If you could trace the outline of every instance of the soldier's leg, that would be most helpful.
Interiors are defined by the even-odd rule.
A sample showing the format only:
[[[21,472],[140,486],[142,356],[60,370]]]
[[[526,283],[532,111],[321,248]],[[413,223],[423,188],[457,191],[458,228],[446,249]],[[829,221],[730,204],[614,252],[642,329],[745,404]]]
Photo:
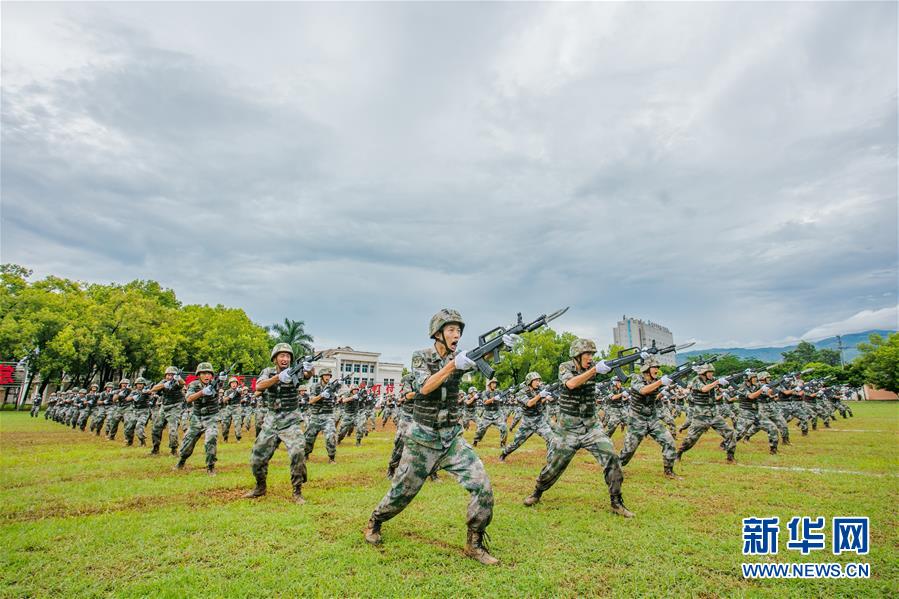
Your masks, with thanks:
[[[304,434],[305,444],[304,453],[307,458],[313,452],[316,439],[319,433],[323,429],[321,417],[313,415],[310,420],[309,424]]]
[[[777,427],[771,419],[764,413],[759,416],[760,425],[766,432],[768,436],[769,446],[769,451],[773,454],[777,453],[779,434]]]
[[[290,471],[291,483],[294,494],[294,500],[299,503],[303,503],[301,492],[301,488],[307,479],[307,470],[305,460],[305,442],[304,435],[300,427],[299,422],[295,422],[277,432],[280,439],[284,444],[288,454],[290,463]]]
[[[648,431],[649,425],[647,418],[635,416],[630,419],[626,434],[624,444],[620,456],[620,460],[621,466],[626,466],[632,458]]]
[[[409,422],[400,421],[397,426],[392,453],[388,464],[387,477],[392,478],[400,462],[405,444],[405,439],[408,433],[410,426]]]
[[[367,436],[368,430],[368,417],[367,412],[361,412],[361,411],[357,414],[356,431],[356,446],[361,445],[361,440],[363,436]]]
[[[674,464],[676,457],[676,450],[675,441],[668,428],[667,428],[657,421],[652,424],[647,433],[660,445],[663,459],[663,468],[665,475],[671,478],[675,478],[673,470]]]
[[[234,426],[234,434],[237,441],[240,441],[242,437],[242,408],[239,406],[232,408],[233,415],[232,419]]]
[[[613,507],[621,504],[623,476],[621,465],[618,455],[615,450],[614,446],[608,438],[601,438],[601,439],[584,447],[597,461],[604,470],[604,479],[607,485],[610,498]]]
[[[160,409],[153,424],[151,432],[152,448],[151,453],[158,454],[162,438],[162,432],[166,425],[166,413],[164,409]]]
[[[206,461],[207,470],[211,472],[214,468],[217,458],[218,421],[215,416],[209,416],[204,418],[205,436],[204,448]]]
[[[565,470],[579,448],[575,437],[569,433],[556,439],[553,451],[547,454],[547,462],[538,475],[535,485],[535,490],[532,496],[537,498],[538,500],[543,493],[554,485]]]
[[[127,445],[132,445],[137,422],[136,413],[132,410],[128,410],[125,414],[125,423],[124,432],[125,440]]]
[[[712,419],[711,426],[723,439],[724,450],[726,451],[728,461],[730,462],[734,460],[735,449],[736,443],[734,437],[734,433],[733,429],[729,427],[724,419],[719,416]]]
[[[376,523],[384,522],[394,517],[407,507],[413,498],[417,495],[429,474],[433,471],[438,461],[442,456],[442,451],[429,448],[422,445],[407,437],[401,460],[392,481],[391,487],[387,493],[372,513],[371,520]]]
[[[491,483],[481,460],[462,437],[458,435],[438,462],[437,467],[450,472],[470,495],[466,520],[469,530],[484,531],[492,519],[494,499]]]
[[[523,421],[516,431],[512,443],[504,448],[501,452],[500,460],[503,460],[515,451],[522,445],[536,432],[535,428],[530,421]]]
[[[201,434],[203,434],[204,430],[198,417],[194,416],[191,420],[189,427],[183,438],[179,451],[180,456],[179,460],[178,467],[182,467],[186,461],[192,454]]]
[[[175,456],[179,442],[179,432],[180,410],[176,409],[170,411],[166,414],[165,418],[168,424],[168,442],[171,454]]]
[[[136,430],[137,436],[141,446],[146,445],[146,432],[145,430],[147,418],[149,411],[148,409],[135,410],[136,424],[137,422]]]
[[[501,449],[505,447],[507,442],[508,432],[507,426],[506,422],[504,418],[500,417],[495,423],[500,433],[500,445]]]
[[[266,484],[269,462],[274,453],[278,443],[278,435],[270,426],[263,426],[254,443],[251,453],[251,469],[258,487],[266,488]]]
[[[678,458],[687,451],[692,448],[702,435],[712,425],[704,416],[694,413],[691,424],[689,428],[686,436],[677,452]]]
[[[483,418],[477,422],[477,425],[475,435],[473,441],[473,445],[476,446],[483,438],[490,423],[489,419]]]

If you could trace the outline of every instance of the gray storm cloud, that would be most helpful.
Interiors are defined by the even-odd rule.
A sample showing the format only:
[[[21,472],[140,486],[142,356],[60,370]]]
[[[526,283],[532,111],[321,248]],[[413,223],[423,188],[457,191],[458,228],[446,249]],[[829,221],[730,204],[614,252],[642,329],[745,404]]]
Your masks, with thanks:
[[[613,324],[623,312],[665,323],[683,340],[764,342],[886,317],[897,303],[897,11],[896,3],[743,4],[169,4],[69,5],[5,4],[2,28],[2,261],[92,282],[154,277],[187,301],[241,306],[260,324],[298,317],[321,342],[382,350],[389,359],[403,360],[424,341],[428,316],[444,304],[460,308],[474,332],[571,304],[559,327],[609,343]]]

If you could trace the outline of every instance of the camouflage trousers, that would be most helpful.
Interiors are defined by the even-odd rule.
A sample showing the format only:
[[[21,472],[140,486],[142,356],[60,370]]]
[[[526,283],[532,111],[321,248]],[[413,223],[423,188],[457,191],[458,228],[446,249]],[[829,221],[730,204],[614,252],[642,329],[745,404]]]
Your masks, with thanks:
[[[686,416],[685,422],[681,425],[677,432],[681,432],[685,431],[689,429],[692,423],[692,419],[693,409],[692,404],[687,404],[684,409]]]
[[[811,416],[803,401],[790,401],[781,403],[784,420],[788,423],[794,418],[796,419],[799,427],[803,434],[808,434],[809,424]]]
[[[694,405],[692,409],[692,420],[686,436],[678,452],[683,454],[694,446],[704,432],[711,428],[724,438],[724,448],[729,458],[733,457],[735,450],[735,435],[733,429],[729,427],[723,418],[718,414],[715,406],[702,406]]]
[[[847,418],[847,412],[849,417],[853,417],[854,416],[850,407],[841,399],[834,399],[834,405],[835,409],[839,411],[840,415],[845,419]]]
[[[760,430],[765,430],[768,436],[769,446],[774,449],[778,448],[779,434],[777,426],[759,409],[755,410],[743,408],[739,409],[738,425],[736,431],[736,440],[744,439],[748,440]]]
[[[466,518],[468,529],[484,531],[492,519],[494,499],[491,483],[481,460],[460,434],[453,438],[447,447],[437,448],[424,445],[415,439],[411,430],[405,441],[403,452],[390,489],[372,513],[372,519],[381,522],[389,520],[404,510],[420,490],[427,478],[439,469],[448,471],[470,495]],[[412,422],[412,430],[417,425]]]
[[[547,462],[538,476],[535,487],[535,493],[541,494],[553,486],[564,472],[579,449],[584,449],[590,453],[604,470],[604,477],[611,498],[621,495],[623,477],[619,458],[612,443],[602,429],[601,422],[594,418],[583,418],[560,414],[557,434],[551,451],[547,455]]]
[[[397,422],[393,448],[388,466],[388,472],[392,477],[400,463],[405,445],[405,441],[412,427],[412,415],[401,415]]]
[[[93,411],[89,427],[89,430],[97,435],[99,435],[107,416],[107,406],[98,406]]]
[[[474,409],[470,408],[463,408],[462,411],[461,422],[463,429],[467,431],[471,422],[477,424],[476,413]]]
[[[508,433],[506,422],[499,411],[490,412],[486,410],[478,422],[474,439],[475,445],[482,440],[490,426],[495,426],[500,431],[500,448],[505,447]]]
[[[360,442],[363,436],[366,432],[366,423],[367,419],[365,411],[360,410],[354,414],[352,413],[344,413],[340,428],[338,435],[338,444],[345,437],[352,433],[355,428],[355,435],[357,443]]]
[[[664,463],[671,466],[676,458],[676,451],[675,442],[670,430],[665,427],[660,420],[660,414],[654,413],[650,415],[634,414],[629,418],[624,444],[620,456],[621,466],[627,465],[632,458],[645,436],[650,436],[661,446]]]
[[[833,410],[828,401],[818,400],[818,401],[806,403],[807,409],[810,415],[810,420],[813,428],[817,429],[817,421],[819,417],[828,428],[832,419]]]
[[[87,423],[90,416],[92,412],[92,408],[84,408],[78,411],[77,425],[82,431],[86,430]]]
[[[261,433],[262,428],[266,417],[269,410],[265,407],[258,407],[254,409],[254,418],[255,434],[257,439]]]
[[[33,417],[38,417],[40,410],[40,404],[38,403],[34,403],[30,411],[30,416]]]
[[[186,433],[189,427],[192,414],[193,413],[191,408],[186,408],[186,409],[182,407],[180,418],[180,426],[183,432]]]
[[[604,432],[606,436],[611,437],[617,427],[626,425],[628,418],[628,411],[627,407],[617,404],[607,404],[604,409],[605,418],[604,423]]]
[[[310,418],[305,434],[305,448],[304,453],[307,458],[313,451],[317,436],[321,433],[325,442],[327,455],[330,459],[334,459],[336,455],[336,429],[333,414],[311,414]]]
[[[207,468],[213,468],[217,459],[218,418],[218,414],[206,415],[202,416],[192,413],[188,429],[182,440],[179,453],[181,462],[185,462],[192,454],[201,434],[204,438],[204,448]]]
[[[124,418],[125,424],[124,433],[125,439],[128,444],[132,444],[136,431],[138,439],[144,444],[146,439],[145,432],[145,424],[149,415],[149,408],[134,408],[130,407],[125,409]]]
[[[152,430],[152,441],[154,450],[158,450],[161,443],[163,430],[168,426],[168,444],[171,450],[177,449],[179,438],[179,422],[181,410],[180,403],[168,406],[161,406],[156,416]]]
[[[760,418],[766,418],[774,424],[783,441],[789,443],[789,428],[776,403],[769,402],[759,404],[759,414]]]
[[[282,411],[270,410],[266,416],[260,433],[256,438],[251,454],[250,465],[254,476],[258,484],[265,481],[268,473],[268,465],[279,443],[283,443],[287,451],[290,463],[290,476],[292,486],[296,489],[307,480],[307,473],[305,459],[305,438],[300,426],[300,415],[298,410]]]
[[[237,420],[235,421],[235,407],[229,404],[223,405],[219,413],[220,423],[220,430],[223,440],[227,442],[232,423],[235,422],[235,435],[237,440],[241,440],[241,430]]]
[[[511,423],[509,426],[509,430],[512,431],[519,425],[523,418],[523,409],[516,407],[510,411],[511,418]]]
[[[523,417],[520,426],[516,431],[511,445],[504,448],[502,452],[502,456],[508,456],[521,446],[532,436],[536,434],[544,440],[548,454],[552,451],[555,435],[551,429],[544,416],[539,416]]]
[[[123,419],[123,408],[119,406],[114,405],[107,408],[107,438],[113,440],[117,433],[119,425]]]

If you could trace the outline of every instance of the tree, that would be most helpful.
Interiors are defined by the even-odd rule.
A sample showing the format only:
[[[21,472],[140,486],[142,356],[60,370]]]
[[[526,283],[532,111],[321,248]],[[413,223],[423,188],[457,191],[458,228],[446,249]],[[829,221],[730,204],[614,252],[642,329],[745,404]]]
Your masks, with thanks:
[[[273,324],[269,329],[274,335],[274,341],[288,343],[293,349],[295,356],[307,355],[313,353],[313,345],[314,338],[305,332],[305,324],[302,320],[296,321],[285,318],[283,324]]]
[[[494,366],[499,387],[503,388],[522,382],[528,372],[535,371],[539,372],[544,382],[549,383],[554,382],[558,376],[558,364],[568,360],[568,348],[577,337],[572,333],[565,332],[561,334],[550,328],[545,327],[536,331],[521,335],[521,341],[510,351],[502,352],[500,362]],[[482,389],[486,382],[481,374],[477,372],[470,375],[470,384]]]
[[[859,364],[863,370],[865,380],[872,385],[895,393],[899,391],[899,333],[891,333],[885,341],[882,336],[875,334],[869,335],[869,343],[860,343],[857,347],[861,353],[854,362]]]

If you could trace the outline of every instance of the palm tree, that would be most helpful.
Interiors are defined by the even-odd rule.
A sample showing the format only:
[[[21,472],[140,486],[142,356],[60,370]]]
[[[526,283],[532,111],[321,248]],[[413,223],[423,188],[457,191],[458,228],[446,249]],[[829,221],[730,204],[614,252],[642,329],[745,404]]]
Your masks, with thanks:
[[[283,324],[276,323],[269,327],[269,331],[273,334],[276,342],[284,342],[290,344],[296,356],[305,355],[312,353],[314,338],[305,332],[305,325],[304,321],[296,321],[285,318]]]

